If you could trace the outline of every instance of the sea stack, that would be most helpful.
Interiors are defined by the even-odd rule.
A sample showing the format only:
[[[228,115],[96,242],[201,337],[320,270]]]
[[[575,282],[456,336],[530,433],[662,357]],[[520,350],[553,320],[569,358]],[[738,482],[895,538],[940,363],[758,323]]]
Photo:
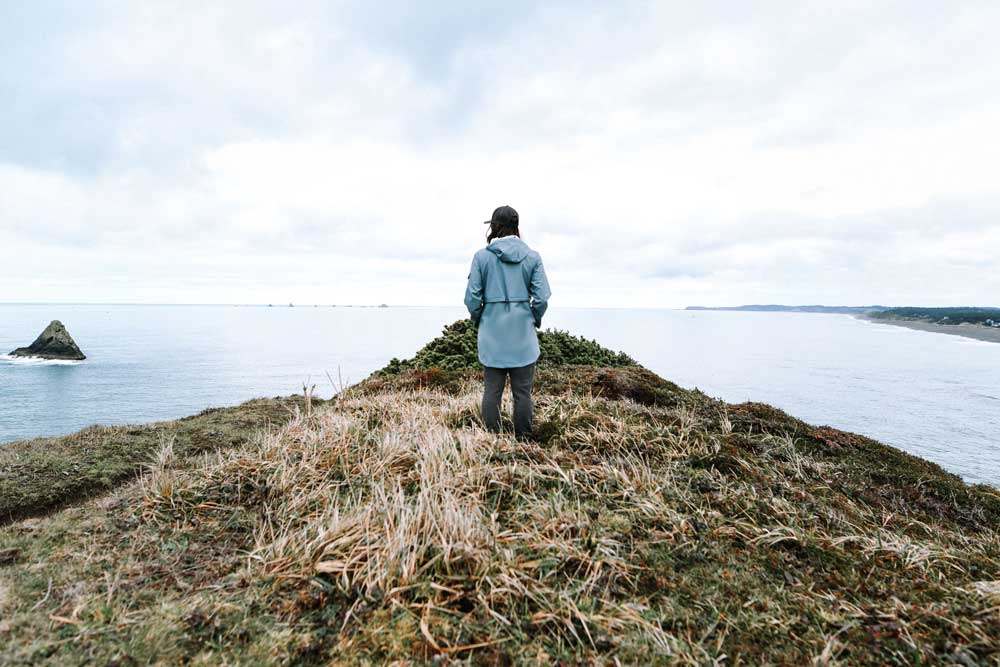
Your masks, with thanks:
[[[57,320],[53,320],[30,346],[16,349],[9,354],[13,356],[26,357],[38,357],[46,359],[71,360],[83,360],[87,358],[79,348],[63,324]]]

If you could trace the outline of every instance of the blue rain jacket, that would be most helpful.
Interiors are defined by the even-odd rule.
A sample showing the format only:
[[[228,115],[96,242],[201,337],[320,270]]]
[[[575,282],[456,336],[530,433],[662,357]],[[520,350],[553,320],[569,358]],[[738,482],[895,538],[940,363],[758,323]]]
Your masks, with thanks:
[[[473,260],[465,296],[465,304],[472,320],[478,327],[478,350],[480,362],[486,367],[499,368],[519,368],[536,362],[539,356],[539,347],[536,329],[540,327],[551,293],[540,255],[514,235],[495,240],[476,253]]]

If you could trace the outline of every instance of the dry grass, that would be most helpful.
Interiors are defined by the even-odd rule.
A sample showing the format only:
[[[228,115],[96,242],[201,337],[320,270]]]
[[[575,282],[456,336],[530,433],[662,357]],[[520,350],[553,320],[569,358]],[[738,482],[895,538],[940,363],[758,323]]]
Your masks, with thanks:
[[[261,431],[242,446],[179,460],[166,439],[138,483],[120,489],[111,499],[10,526],[0,533],[0,549],[18,549],[17,562],[0,569],[0,585],[9,588],[11,640],[0,652],[0,664],[462,664],[495,665],[605,664],[780,665],[1000,664],[1000,539],[996,531],[998,507],[985,490],[966,487],[932,467],[848,434],[813,428],[759,406],[726,406],[697,395],[637,386],[636,378],[575,371],[573,376],[540,377],[539,443],[523,443],[484,431],[477,420],[478,387],[462,377],[449,377],[440,390],[379,381],[347,392],[337,402],[296,416],[280,430]],[[887,466],[908,467],[923,480],[918,496],[906,479],[885,482]]]
[[[302,404],[303,398],[255,399],[234,407],[208,409],[197,415],[174,421],[142,425],[110,426],[92,426],[69,436],[19,441],[0,446],[0,526],[25,517],[42,515],[61,507],[105,493],[136,476],[168,439],[172,439],[177,454],[184,457],[242,444],[257,429],[286,423]],[[313,394],[305,398],[313,405],[321,402]]]

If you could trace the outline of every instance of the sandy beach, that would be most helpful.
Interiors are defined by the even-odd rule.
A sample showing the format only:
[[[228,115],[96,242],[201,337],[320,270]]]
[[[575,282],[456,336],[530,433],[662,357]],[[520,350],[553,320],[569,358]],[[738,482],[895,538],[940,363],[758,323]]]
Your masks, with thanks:
[[[863,316],[859,316],[863,319],[877,323],[899,326],[915,330],[953,335],[989,342],[1000,343],[1000,328],[992,328],[981,325],[969,324],[945,325],[915,320],[887,319],[880,319]]]

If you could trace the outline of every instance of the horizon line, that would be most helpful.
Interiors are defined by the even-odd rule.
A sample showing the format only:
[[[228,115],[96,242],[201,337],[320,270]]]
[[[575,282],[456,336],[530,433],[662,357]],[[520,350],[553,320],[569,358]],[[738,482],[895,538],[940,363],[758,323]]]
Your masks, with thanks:
[[[111,306],[115,307],[128,306],[145,306],[168,307],[186,306],[209,307],[232,307],[315,308],[423,308],[465,308],[460,304],[392,304],[370,303],[338,304],[320,303],[179,303],[120,302],[7,302],[0,301],[0,306]],[[559,309],[590,310],[683,310],[689,306],[560,306]]]

